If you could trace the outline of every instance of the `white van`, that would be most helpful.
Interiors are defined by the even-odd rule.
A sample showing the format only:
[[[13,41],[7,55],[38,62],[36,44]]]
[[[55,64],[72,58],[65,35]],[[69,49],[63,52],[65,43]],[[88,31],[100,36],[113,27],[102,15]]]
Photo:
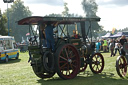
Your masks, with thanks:
[[[0,60],[5,60],[3,61],[8,62],[9,59],[14,58],[18,59],[19,57],[19,53],[18,49],[15,48],[15,42],[14,37],[10,36],[0,36]]]

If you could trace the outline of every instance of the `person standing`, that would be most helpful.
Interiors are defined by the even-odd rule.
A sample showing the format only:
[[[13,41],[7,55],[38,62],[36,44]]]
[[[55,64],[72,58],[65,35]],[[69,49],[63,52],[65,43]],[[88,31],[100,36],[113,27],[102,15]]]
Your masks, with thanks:
[[[103,52],[106,52],[107,50],[107,48],[108,44],[106,39],[104,39],[103,42]]]
[[[118,40],[116,40],[115,45],[115,51],[114,55],[115,57],[118,50],[119,54],[120,56],[120,49],[119,51],[120,45]]]
[[[127,39],[126,39],[125,35],[122,35],[121,40],[120,38],[121,49],[121,53],[119,54],[124,55],[125,55],[125,51],[123,50],[123,46],[126,41],[127,43]]]
[[[100,52],[101,48],[101,42],[100,44],[99,40],[97,40],[96,45],[96,53]]]
[[[112,57],[113,56],[114,58],[114,43],[112,39],[111,39],[109,47],[110,49],[111,54],[110,57]]]
[[[41,32],[42,34],[42,38],[41,38],[43,43],[43,47],[47,47],[46,41],[45,28],[45,24],[41,24],[40,27]]]
[[[55,27],[56,25],[57,27],[58,22],[52,25],[53,24],[49,21],[48,20],[47,25],[45,29],[45,32],[47,44],[47,48],[51,49],[54,53],[55,49],[55,46],[54,48],[55,41],[53,35],[53,30]]]

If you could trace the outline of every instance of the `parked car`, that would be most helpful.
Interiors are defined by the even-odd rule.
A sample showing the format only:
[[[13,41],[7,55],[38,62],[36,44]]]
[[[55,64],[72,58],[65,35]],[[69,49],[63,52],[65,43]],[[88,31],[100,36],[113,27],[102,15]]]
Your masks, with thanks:
[[[18,59],[19,57],[19,52],[17,48],[16,50],[16,44],[14,38],[15,37],[9,36],[0,36],[0,60],[4,60],[6,62],[10,61],[8,60],[12,58]]]

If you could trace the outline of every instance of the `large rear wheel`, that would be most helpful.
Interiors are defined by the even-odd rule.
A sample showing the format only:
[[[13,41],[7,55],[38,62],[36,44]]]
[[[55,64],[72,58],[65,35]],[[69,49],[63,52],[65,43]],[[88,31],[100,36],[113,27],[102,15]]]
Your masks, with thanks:
[[[104,68],[104,59],[101,53],[95,53],[91,58],[90,62],[89,66],[90,64],[90,68],[93,73],[97,74],[102,72]]]
[[[61,46],[57,49],[55,56],[56,63],[55,61],[56,65],[55,63],[56,67],[56,71],[59,76],[63,79],[71,79],[75,77],[77,77],[75,76],[79,73],[80,65],[80,58],[79,54],[77,50],[73,45],[69,44],[65,44]]]
[[[116,70],[118,75],[123,78],[126,76],[127,70],[127,62],[124,56],[119,56],[116,61]]]

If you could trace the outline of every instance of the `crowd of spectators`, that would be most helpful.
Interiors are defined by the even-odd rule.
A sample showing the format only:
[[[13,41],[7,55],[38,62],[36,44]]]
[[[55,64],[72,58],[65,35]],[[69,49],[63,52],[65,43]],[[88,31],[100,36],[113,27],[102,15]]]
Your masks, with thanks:
[[[123,36],[121,38],[113,39],[109,38],[107,39],[103,39],[97,40],[96,45],[96,52],[100,52],[101,51],[106,52],[110,52],[111,53],[110,56],[111,57],[117,56],[116,55],[118,51],[119,55],[125,55],[125,53],[123,49],[123,46],[124,42],[127,42],[127,37],[126,39],[125,35],[121,35]]]

